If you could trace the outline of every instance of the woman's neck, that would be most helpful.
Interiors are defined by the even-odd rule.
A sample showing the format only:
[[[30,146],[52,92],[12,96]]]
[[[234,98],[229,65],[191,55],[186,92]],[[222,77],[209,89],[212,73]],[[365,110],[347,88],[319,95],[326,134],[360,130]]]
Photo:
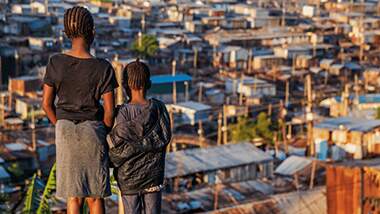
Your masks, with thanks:
[[[76,38],[72,39],[72,47],[66,54],[76,57],[81,58],[93,58],[93,57],[90,53],[89,46],[85,41],[83,38]]]

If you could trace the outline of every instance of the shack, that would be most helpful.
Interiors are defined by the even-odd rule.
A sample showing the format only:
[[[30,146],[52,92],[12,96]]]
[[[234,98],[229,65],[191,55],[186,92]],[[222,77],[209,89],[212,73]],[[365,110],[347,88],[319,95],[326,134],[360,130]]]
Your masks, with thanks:
[[[175,114],[175,122],[178,126],[178,124],[182,125],[187,124],[195,125],[198,121],[200,121],[204,122],[209,121],[209,116],[212,115],[212,110],[211,106],[202,103],[191,101],[186,101],[188,102],[183,102],[176,104],[172,104],[168,106],[171,111]]]
[[[180,102],[185,101],[188,94],[191,89],[191,85],[192,77],[186,74],[178,74],[174,75],[155,75],[151,76],[152,86],[148,93],[148,96],[157,98],[167,103],[172,103],[173,101],[173,85],[175,85],[176,89],[176,96],[177,102]]]
[[[263,178],[271,178],[273,175],[273,160],[272,156],[266,153],[249,143],[241,143],[237,144],[230,144],[212,147],[177,151],[168,154],[166,158],[165,175],[172,190],[177,191],[184,188],[188,189],[189,187],[193,188],[195,186],[204,184],[208,185],[218,183],[223,183],[238,182]]]
[[[330,146],[335,145],[343,150],[355,159],[361,159],[371,155],[375,155],[380,154],[380,120],[371,120],[363,118],[343,117],[337,118],[330,118],[316,124],[313,129],[313,138],[314,142],[327,141]]]
[[[9,91],[13,93],[16,93],[22,96],[24,96],[28,93],[34,93],[38,90],[41,89],[41,81],[39,77],[37,76],[21,76],[23,77],[12,78],[10,79],[9,86]]]

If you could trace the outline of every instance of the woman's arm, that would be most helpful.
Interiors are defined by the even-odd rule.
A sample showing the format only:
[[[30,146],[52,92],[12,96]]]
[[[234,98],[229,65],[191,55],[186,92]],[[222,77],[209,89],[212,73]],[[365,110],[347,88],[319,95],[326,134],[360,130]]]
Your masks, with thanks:
[[[112,91],[110,91],[104,94],[103,93],[104,107],[104,117],[103,121],[106,126],[106,127],[108,130],[108,131],[112,129],[114,122],[114,109],[115,105],[114,100],[114,92]]]
[[[54,102],[56,95],[54,87],[52,87],[46,84],[44,84],[43,89],[43,94],[42,107],[46,114],[48,118],[51,122],[54,126],[55,125],[57,121],[56,116],[56,112]]]

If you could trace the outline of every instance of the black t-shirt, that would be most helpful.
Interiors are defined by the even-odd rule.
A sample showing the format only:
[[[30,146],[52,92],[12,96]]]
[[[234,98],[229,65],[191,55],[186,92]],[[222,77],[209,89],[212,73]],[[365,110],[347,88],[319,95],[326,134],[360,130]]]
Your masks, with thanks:
[[[56,104],[56,113],[57,119],[80,120],[102,120],[104,112],[102,105],[100,103],[101,96],[105,93],[114,90],[118,85],[115,76],[114,70],[111,64],[104,59],[94,58],[84,59],[78,58],[64,54],[57,54],[50,57],[49,62],[46,69],[46,73],[44,79],[44,84],[54,87],[59,101]]]

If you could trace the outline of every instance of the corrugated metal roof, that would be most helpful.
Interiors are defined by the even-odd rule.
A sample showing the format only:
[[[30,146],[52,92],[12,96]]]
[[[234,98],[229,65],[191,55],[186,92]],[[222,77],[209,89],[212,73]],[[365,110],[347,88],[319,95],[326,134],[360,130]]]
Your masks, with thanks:
[[[228,53],[233,51],[244,50],[242,47],[238,46],[222,46],[219,51],[224,53]],[[248,52],[247,50],[246,52]]]
[[[26,150],[27,148],[27,146],[25,144],[21,143],[13,143],[9,144],[5,144],[5,147],[11,151],[17,151]]]
[[[177,106],[181,107],[186,108],[197,111],[201,111],[210,110],[212,106],[206,105],[202,103],[192,101],[188,101],[186,102],[182,102],[177,104],[173,104],[173,106]]]
[[[219,208],[226,207],[231,207],[237,204],[245,203],[253,201],[257,202],[268,199],[268,195],[273,194],[273,187],[269,184],[260,181],[254,180],[240,182],[224,184],[220,184],[217,192],[218,196],[218,200]],[[195,201],[202,205],[203,211],[215,212],[214,208],[214,204],[215,188],[212,186],[207,186],[207,187],[185,192],[168,194],[164,194],[162,202],[163,213],[180,213],[180,210],[176,209],[183,207],[184,203],[190,204],[190,203]],[[186,211],[186,213],[196,213],[200,210],[189,210],[191,206]]]
[[[224,214],[234,213],[247,214],[255,213],[266,214],[275,214],[279,213],[284,214],[327,214],[326,187],[319,187],[311,190],[305,191],[300,191],[281,194],[273,195],[269,199],[259,200],[252,200],[248,203],[240,204],[235,203],[235,206],[230,206],[217,210],[217,213]],[[215,213],[215,211],[209,211],[208,213]]]
[[[312,164],[312,160],[305,157],[295,156],[291,156],[284,161],[276,168],[275,173],[276,174],[287,176],[292,176],[296,173],[304,169]]]
[[[172,178],[178,176],[183,176],[201,172],[211,171],[219,169],[235,167],[247,164],[256,163],[268,162],[274,159],[268,154],[259,149],[252,144],[248,143],[240,143],[238,144],[229,144],[220,146],[198,149],[183,150],[169,153],[166,158],[166,165],[165,170],[167,178]]]
[[[178,82],[191,81],[192,79],[192,77],[186,74],[177,74],[174,76],[169,74],[167,75],[159,75],[151,76],[151,80],[153,84],[160,84],[167,83]]]
[[[345,66],[342,64],[334,64],[330,66],[332,67],[330,68],[341,69]]]
[[[276,195],[272,197],[277,203],[277,207],[285,213],[293,214],[297,213],[301,214],[323,214],[327,213],[326,191],[325,187],[319,187],[321,188],[316,188],[312,190],[298,192],[294,192]]]
[[[327,64],[331,65],[334,61],[333,59],[322,59],[320,62],[320,64]]]
[[[330,118],[323,121],[315,125],[315,128],[318,128],[332,130],[337,130],[343,128],[346,130],[350,131],[354,131],[367,132],[375,128],[380,127],[380,120],[372,120],[360,118],[346,117],[340,117],[338,118]]]

